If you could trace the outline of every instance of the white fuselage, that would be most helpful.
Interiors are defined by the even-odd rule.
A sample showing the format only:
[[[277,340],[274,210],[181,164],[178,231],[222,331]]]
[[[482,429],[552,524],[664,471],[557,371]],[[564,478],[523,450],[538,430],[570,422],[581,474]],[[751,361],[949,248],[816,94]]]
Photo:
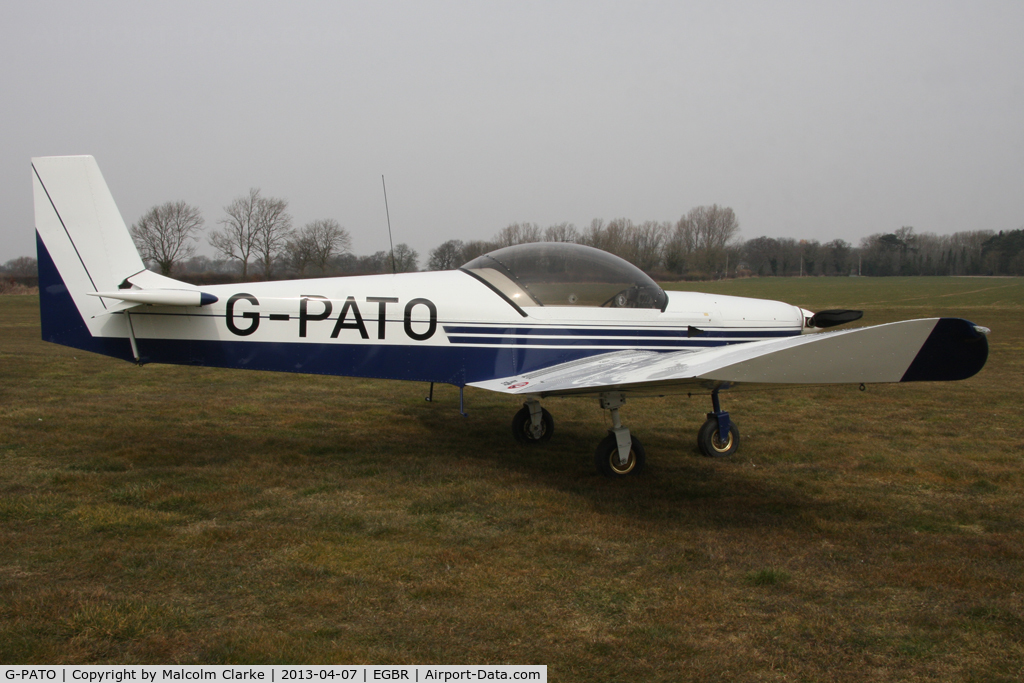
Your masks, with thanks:
[[[218,298],[216,303],[200,307],[137,306],[125,314],[101,316],[90,321],[94,336],[127,337],[129,321],[143,361],[180,363],[444,382],[461,384],[622,349],[665,351],[726,345],[801,334],[806,313],[797,307],[779,302],[688,292],[670,292],[666,310],[583,306],[533,306],[518,310],[466,272],[450,271],[205,286],[201,290]]]

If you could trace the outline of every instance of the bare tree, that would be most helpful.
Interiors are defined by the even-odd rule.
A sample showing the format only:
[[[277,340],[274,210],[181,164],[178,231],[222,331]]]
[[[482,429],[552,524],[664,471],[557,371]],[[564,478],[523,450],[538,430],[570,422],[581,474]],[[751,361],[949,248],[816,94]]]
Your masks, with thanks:
[[[629,250],[628,245],[628,234],[633,228],[632,220],[624,218],[618,218],[606,223],[601,219],[594,219],[578,241],[582,244],[594,247],[625,258]]]
[[[624,258],[628,257],[630,251],[629,242],[629,236],[635,226],[629,218],[617,218],[610,221],[605,225],[604,232],[604,238],[606,245],[606,250],[612,253]]]
[[[647,221],[637,226],[631,225],[626,236],[628,246],[626,258],[635,265],[646,272],[650,272],[659,266],[662,260],[662,245],[669,230],[670,224],[664,224],[654,221]]]
[[[847,242],[841,239],[835,239],[825,244],[828,271],[832,274],[837,275],[846,275],[849,271],[849,261],[851,253],[851,245]]]
[[[732,209],[728,207],[722,207],[716,205],[696,207],[687,214],[687,220],[691,223],[694,234],[696,253],[696,266],[708,273],[712,273],[724,267],[726,246],[739,232],[739,224]]]
[[[2,272],[12,277],[34,277],[38,275],[38,266],[36,258],[25,256],[21,256],[6,262],[0,270]]]
[[[864,259],[864,274],[880,276],[917,274],[914,269],[912,254],[917,251],[917,238],[911,226],[904,226],[892,233],[877,233],[861,239],[861,249]]]
[[[239,261],[241,265],[241,277],[244,282],[248,277],[248,264],[255,250],[256,238],[256,222],[255,215],[260,198],[260,189],[251,187],[248,196],[237,198],[224,209],[228,216],[218,222],[224,229],[211,232],[209,242],[224,258]]]
[[[212,246],[227,259],[237,260],[241,263],[243,280],[248,279],[248,263],[253,259],[261,265],[266,279],[271,279],[275,259],[282,253],[291,235],[291,216],[286,212],[287,202],[281,199],[262,197],[258,188],[251,188],[247,196],[237,198],[225,208],[226,217],[219,222],[224,228],[211,233],[209,240]]]
[[[800,240],[800,244],[802,249],[803,263],[803,271],[805,275],[814,276],[825,275],[829,253],[827,249],[823,247],[819,241],[813,240]]]
[[[143,260],[157,264],[162,275],[170,276],[175,263],[192,257],[196,251],[193,242],[198,241],[197,233],[202,229],[204,222],[200,210],[181,201],[154,206],[130,227],[130,232]]]
[[[743,248],[743,255],[747,260],[751,270],[759,276],[770,275],[778,275],[779,259],[780,246],[778,240],[765,236],[745,241]]]
[[[960,255],[960,268],[956,274],[967,274],[977,272],[970,267],[972,263],[980,265],[987,241],[996,234],[990,230],[981,230],[977,231],[967,231],[955,233],[948,237],[950,244],[950,252],[957,251]]]
[[[997,234],[990,237],[983,243],[982,252],[982,265],[985,271],[995,274],[1024,275],[1024,228],[1010,231],[1001,231]]]
[[[604,220],[595,218],[591,223],[578,237],[578,243],[601,249],[605,241],[604,230]]]
[[[462,256],[464,245],[462,241],[457,239],[447,241],[430,251],[427,269],[433,271],[451,270],[460,266],[464,261]]]
[[[358,256],[350,253],[342,254],[333,258],[331,265],[334,270],[341,273],[356,275],[392,273],[390,253],[386,251],[379,251],[371,255]]]
[[[670,272],[682,274],[692,267],[696,244],[694,228],[692,222],[684,215],[677,222],[674,228],[666,238],[663,257],[665,266]]]
[[[579,240],[579,234],[574,224],[566,222],[548,226],[544,232],[544,241],[574,243]]]
[[[287,201],[275,198],[260,198],[255,216],[256,220],[256,231],[255,249],[258,261],[262,267],[264,275],[267,280],[272,279],[274,262],[282,255],[293,232],[291,228],[291,216],[286,212],[287,206]]]
[[[351,235],[333,219],[322,219],[308,223],[289,240],[286,249],[291,263],[301,276],[309,264],[316,266],[322,274],[326,273],[329,264],[335,256],[351,252]]]
[[[300,231],[293,236],[293,239],[289,240],[286,247],[287,261],[288,265],[295,270],[299,277],[305,277],[306,268],[311,264],[313,256],[313,246],[310,240]]]
[[[371,274],[392,272],[392,263],[390,254],[386,251],[378,251],[371,255],[359,257],[356,272]]]
[[[492,242],[483,241],[479,240],[475,240],[464,244],[462,250],[462,262],[466,263],[473,260],[482,255],[495,250],[499,247]]]
[[[395,272],[414,272],[418,270],[418,252],[405,243],[401,243],[394,246],[393,255]]]
[[[500,230],[496,235],[494,240],[500,248],[524,243],[541,242],[541,231],[538,225],[530,223],[513,223]]]
[[[576,241],[581,244],[594,247],[616,255],[647,271],[655,269],[663,259],[663,248],[671,225],[648,221],[636,226],[630,219],[618,218],[606,223],[601,219],[594,219],[584,233],[576,235]]]

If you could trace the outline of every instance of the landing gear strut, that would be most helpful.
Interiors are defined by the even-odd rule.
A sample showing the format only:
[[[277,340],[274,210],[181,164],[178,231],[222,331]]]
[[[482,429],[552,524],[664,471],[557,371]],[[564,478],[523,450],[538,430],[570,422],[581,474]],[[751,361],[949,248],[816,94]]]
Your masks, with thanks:
[[[713,408],[713,412],[707,414],[707,419],[698,432],[697,441],[699,449],[704,456],[711,457],[723,457],[731,455],[737,451],[740,441],[739,431],[735,424],[731,421],[728,413],[721,410],[718,394],[720,390],[716,389],[711,393]]]
[[[599,444],[595,454],[595,463],[599,472],[605,476],[614,477],[640,474],[645,469],[646,455],[642,444],[636,437],[631,435],[628,428],[622,425],[619,415],[619,409],[625,402],[625,395],[621,392],[607,392],[600,395],[600,406],[611,413],[613,428],[608,430],[608,435]],[[554,422],[550,413],[534,398],[529,398],[512,419],[512,432],[517,441],[524,444],[538,444],[550,440],[554,431]]]
[[[610,477],[639,475],[645,467],[646,456],[642,443],[621,424],[618,410],[625,402],[625,395],[620,392],[606,392],[599,397],[601,407],[610,411],[614,427],[609,430],[609,435],[601,441],[595,453],[595,463],[599,473]]]

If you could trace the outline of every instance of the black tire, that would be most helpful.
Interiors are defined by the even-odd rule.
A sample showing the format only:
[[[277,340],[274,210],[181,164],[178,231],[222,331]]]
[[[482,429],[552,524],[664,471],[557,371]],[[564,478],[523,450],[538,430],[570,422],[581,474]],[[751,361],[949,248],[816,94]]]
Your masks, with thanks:
[[[512,429],[513,435],[518,442],[525,444],[537,444],[550,440],[554,431],[554,424],[552,415],[546,409],[542,408],[541,412],[542,426],[542,432],[539,437],[535,437],[531,430],[531,426],[530,411],[528,406],[524,405],[522,409],[515,414],[512,421]]]
[[[618,451],[617,440],[614,434],[610,434],[599,443],[595,455],[595,464],[600,474],[610,477],[636,476],[644,472],[646,461],[645,451],[641,443],[636,437],[631,435],[631,449],[626,465],[620,468],[618,464]]]
[[[723,442],[720,438],[718,420],[714,417],[709,417],[699,430],[697,439],[699,451],[706,457],[726,457],[736,453],[740,443],[740,433],[735,423],[730,421],[729,438]]]

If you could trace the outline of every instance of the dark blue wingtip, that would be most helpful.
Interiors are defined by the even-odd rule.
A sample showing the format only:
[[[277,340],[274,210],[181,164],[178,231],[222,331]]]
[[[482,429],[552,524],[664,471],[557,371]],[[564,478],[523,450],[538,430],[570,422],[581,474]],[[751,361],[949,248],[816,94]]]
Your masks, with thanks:
[[[219,298],[209,293],[204,292],[200,292],[201,299],[200,300],[200,306],[206,306],[217,302]]]
[[[976,325],[966,320],[954,318],[941,318],[937,323],[901,380],[902,382],[921,381],[952,381],[966,379],[978,373],[986,363],[988,355],[988,347],[987,336],[978,329]]]

